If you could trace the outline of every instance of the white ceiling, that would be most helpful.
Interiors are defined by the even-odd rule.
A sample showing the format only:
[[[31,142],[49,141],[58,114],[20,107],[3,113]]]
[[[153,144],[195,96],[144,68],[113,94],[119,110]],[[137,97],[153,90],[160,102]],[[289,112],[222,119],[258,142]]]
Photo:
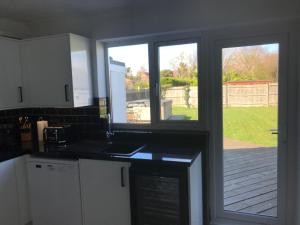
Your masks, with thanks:
[[[300,0],[263,0],[265,1],[257,0],[246,0],[242,1],[238,0],[164,0],[0,0],[0,17],[15,20],[22,22],[35,22],[47,19],[63,18],[69,16],[78,16],[85,17],[99,15],[105,12],[109,13],[116,9],[139,7],[146,9],[154,7],[154,11],[158,10],[162,5],[166,6],[167,11],[172,10],[176,2],[182,5],[181,7],[184,11],[185,6],[192,5],[196,5],[200,11],[210,6],[215,4],[213,11],[220,6],[228,5],[235,6],[248,5],[244,2],[249,2],[249,5],[256,2],[261,5],[268,4],[270,10],[280,4],[290,5],[291,8]],[[283,8],[281,7],[277,7],[279,11]]]
[[[138,4],[145,3],[151,0],[0,0],[0,16],[11,19],[26,22],[32,22],[36,20],[50,19],[57,17],[64,17],[70,15],[87,16],[94,15],[101,12],[114,8],[118,8],[127,7],[134,3],[132,1],[138,1]]]

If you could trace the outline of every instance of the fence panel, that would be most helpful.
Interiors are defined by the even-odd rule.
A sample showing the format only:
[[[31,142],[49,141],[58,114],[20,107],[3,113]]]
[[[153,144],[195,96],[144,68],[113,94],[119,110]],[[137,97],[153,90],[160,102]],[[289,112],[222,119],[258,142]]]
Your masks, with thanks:
[[[237,107],[274,106],[278,104],[278,83],[269,83],[265,84],[251,84],[227,85],[223,85],[223,105],[226,107]],[[174,87],[166,90],[165,95],[165,100],[172,100],[172,105],[186,107],[186,92],[185,87]],[[132,101],[146,99],[150,99],[149,89],[143,89],[139,91],[133,90],[127,90],[127,101]],[[189,92],[189,103],[191,107],[198,107],[198,87],[192,85]]]

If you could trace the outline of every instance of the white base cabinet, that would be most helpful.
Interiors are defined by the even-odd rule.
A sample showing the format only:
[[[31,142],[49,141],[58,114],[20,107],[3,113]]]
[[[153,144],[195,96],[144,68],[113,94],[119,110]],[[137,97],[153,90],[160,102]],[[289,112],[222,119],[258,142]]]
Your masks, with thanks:
[[[131,223],[130,199],[129,172],[130,163],[124,162],[93,160],[82,159],[79,164],[80,166],[81,191],[83,210],[84,225],[130,225]]]
[[[31,220],[29,208],[27,183],[26,164],[26,156],[22,156],[15,159],[8,160],[0,163],[0,225],[24,225],[30,222]]]
[[[1,162],[0,165],[0,200],[1,198],[0,205],[0,224],[11,225],[18,225],[19,223],[19,219],[17,215],[16,217],[16,210],[18,213],[18,206],[17,183],[15,174],[14,161],[14,160],[7,160],[9,161]]]

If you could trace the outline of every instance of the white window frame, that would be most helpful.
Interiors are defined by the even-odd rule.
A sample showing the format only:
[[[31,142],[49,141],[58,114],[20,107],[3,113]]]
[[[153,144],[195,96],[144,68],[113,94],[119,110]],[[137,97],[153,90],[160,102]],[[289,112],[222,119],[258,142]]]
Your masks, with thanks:
[[[201,37],[201,33],[197,32],[187,32],[169,35],[171,34],[138,38],[129,38],[103,41],[105,49],[106,82],[107,96],[112,99],[111,93],[110,91],[108,53],[108,48],[112,47],[142,44],[148,44],[150,84],[150,97],[151,121],[149,124],[119,123],[112,123],[112,128],[116,130],[120,130],[124,129],[129,130],[169,129],[182,130],[186,129],[193,130],[207,130],[207,77],[205,77],[204,72],[205,64],[203,58],[205,53],[202,51],[201,46],[204,46]],[[198,71],[198,120],[192,121],[168,121],[160,120],[160,101],[157,92],[157,85],[159,82],[158,59],[158,54],[157,47],[161,46],[177,44],[185,44],[188,43],[197,43]],[[111,107],[109,110],[113,110]]]
[[[212,110],[211,123],[212,128],[210,161],[210,168],[212,172],[212,176],[210,182],[211,191],[210,210],[211,220],[212,224],[258,224],[285,225],[286,217],[287,182],[287,120],[287,92],[288,72],[287,68],[288,48],[288,37],[284,34],[264,35],[255,37],[251,36],[246,36],[227,38],[223,38],[216,40],[212,43],[212,52],[211,76],[212,94],[211,98],[213,99],[211,107]],[[278,143],[278,217],[276,218],[239,213],[224,211],[223,186],[223,134],[222,101],[222,48],[248,46],[266,44],[279,43],[280,52],[279,53],[279,91],[278,122],[279,120],[278,128],[280,132]]]

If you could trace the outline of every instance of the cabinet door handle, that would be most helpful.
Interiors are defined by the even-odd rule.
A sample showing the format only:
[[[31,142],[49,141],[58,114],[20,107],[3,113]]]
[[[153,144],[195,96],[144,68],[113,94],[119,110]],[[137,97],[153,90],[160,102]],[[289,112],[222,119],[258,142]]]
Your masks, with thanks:
[[[70,98],[69,100],[69,85],[67,84],[66,83],[64,87],[65,91],[65,101],[68,102],[69,102]]]
[[[23,101],[23,91],[21,86],[18,87],[19,95],[19,102],[22,103]]]
[[[125,172],[125,167],[121,167],[121,187],[125,187],[125,176],[124,178]]]

